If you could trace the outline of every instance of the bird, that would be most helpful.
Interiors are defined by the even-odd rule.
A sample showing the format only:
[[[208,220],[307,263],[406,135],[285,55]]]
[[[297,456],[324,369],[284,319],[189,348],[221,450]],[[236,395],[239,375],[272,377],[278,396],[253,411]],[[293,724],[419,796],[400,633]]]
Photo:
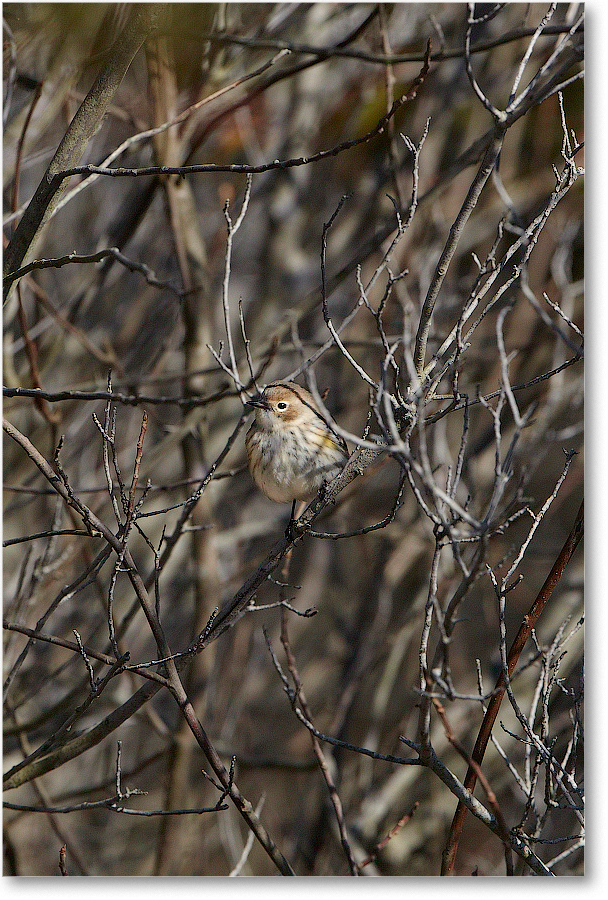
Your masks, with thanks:
[[[268,384],[259,397],[246,402],[255,409],[255,418],[246,435],[246,447],[251,475],[259,489],[271,500],[280,503],[311,500],[318,494],[319,490],[342,470],[348,458],[348,451],[345,441],[330,428],[321,415],[314,399],[309,391],[294,382]]]

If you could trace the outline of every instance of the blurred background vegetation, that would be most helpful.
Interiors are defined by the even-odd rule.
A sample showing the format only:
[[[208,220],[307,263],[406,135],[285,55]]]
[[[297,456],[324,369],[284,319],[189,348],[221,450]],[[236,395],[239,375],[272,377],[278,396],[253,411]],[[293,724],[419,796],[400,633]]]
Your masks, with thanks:
[[[420,143],[418,208],[388,262],[397,280],[383,309],[383,329],[402,362],[443,247],[481,160],[480,143],[493,119],[472,88],[465,66],[466,4],[152,4],[160,19],[135,56],[79,163],[101,165],[118,146],[125,148],[109,165],[133,168],[206,164],[251,166],[312,156],[370,132],[420,73],[428,40],[433,41],[430,70],[414,97],[370,140],[318,161],[254,174],[248,209],[234,240],[227,274],[225,203],[235,221],[246,192],[246,175],[224,171],[177,176],[73,177],[25,262],[119,250],[96,261],[36,267],[9,293],[4,310],[4,415],[51,461],[62,434],[61,462],[73,489],[103,521],[116,528],[106,483],[102,438],[108,371],[116,394],[115,457],[128,485],[145,408],[149,417],[138,483],[151,482],[129,548],[146,577],[188,499],[228,441],[244,409],[230,373],[222,293],[228,273],[229,325],[241,376],[247,382],[249,352],[259,385],[289,377],[309,362],[331,415],[349,433],[362,436],[371,404],[368,385],[330,337],[321,310],[321,251],[324,226],[348,195],[327,237],[328,310],[336,327],[358,306],[357,266],[364,284],[373,276],[412,197],[413,157],[401,135]],[[547,204],[563,166],[564,120],[573,145],[583,140],[583,83],[574,60],[560,75],[563,101],[553,92],[508,127],[497,168],[471,214],[441,288],[431,326],[427,359],[439,350],[484,274],[498,268],[487,311],[458,360],[458,389],[472,400],[502,387],[496,320],[505,307],[504,344],[520,411],[534,410],[512,454],[500,524],[488,538],[483,561],[504,575],[530,530],[530,515],[509,516],[526,507],[538,514],[562,474],[565,450],[578,454],[518,567],[523,579],[508,595],[506,625],[510,643],[571,530],[583,492],[583,367],[577,353],[583,321],[583,178],[576,180],[547,218],[522,276],[499,294],[524,252],[497,266]],[[410,756],[399,736],[417,740],[419,652],[435,547],[433,524],[408,486],[387,527],[335,541],[307,537],[294,548],[285,596],[300,611],[316,607],[315,617],[288,617],[290,640],[314,724],[324,734],[386,754]],[[211,813],[143,817],[100,808],[48,814],[38,811],[102,800],[115,794],[117,741],[121,741],[123,787],[148,792],[123,804],[139,811],[213,807],[219,792],[201,772],[210,771],[170,695],[162,691],[96,747],[5,795],[18,809],[4,810],[5,874],[55,875],[64,842],[70,875],[226,875],[239,863],[249,835],[234,808]],[[281,660],[279,608],[250,613],[193,660],[182,676],[199,718],[227,767],[235,756],[235,780],[299,875],[348,874],[332,808],[305,727],[295,718],[270,656],[262,625]],[[155,643],[124,573],[112,578],[113,561],[98,567],[58,603],[61,593],[90,568],[101,544],[76,532],[79,524],[17,445],[4,437],[4,620],[44,632],[108,653],[109,594],[121,647],[135,663],[158,658]],[[130,4],[4,4],[4,236],[11,238],[69,124],[130,22]],[[173,652],[184,649],[259,564],[288,524],[289,510],[260,495],[248,474],[241,432],[199,501],[158,579],[160,617]],[[362,872],[383,875],[437,875],[457,799],[429,769],[380,761],[325,744],[356,859],[363,861],[417,802],[420,807]],[[576,553],[520,660],[517,695],[547,745],[581,786],[582,554]],[[90,693],[82,656],[40,641],[7,629],[5,636],[5,771],[11,770],[55,735]],[[510,764],[490,745],[483,766],[509,828],[520,824],[536,854],[558,875],[582,873],[578,816],[553,789],[505,699],[494,733]],[[491,103],[504,109],[529,43],[549,4],[501,4],[471,32],[474,76]],[[498,602],[485,569],[464,596],[449,649],[454,693],[478,694],[478,667],[487,693],[501,671]],[[361,529],[389,517],[397,496],[400,462],[388,455],[350,485],[314,528],[335,533]],[[486,509],[496,484],[496,423],[485,404],[469,407],[460,499],[476,516]],[[357,364],[377,383],[386,356],[375,318],[387,284],[385,271],[340,336]],[[456,859],[456,874],[505,874],[502,842],[469,814]],[[457,464],[464,423],[462,407],[426,427],[426,443],[439,482]],[[528,58],[521,88],[545,65],[582,12],[578,4],[558,4]],[[142,683],[125,671],[76,717],[69,733],[85,732],[122,704]],[[470,753],[484,714],[480,701],[442,697],[451,727]],[[436,571],[437,603],[444,608],[464,576],[449,548]],[[434,749],[461,781],[467,768],[436,719],[432,727]],[[254,842],[240,873],[274,875],[273,863]],[[277,603],[281,587],[271,579],[255,595],[258,606]],[[506,404],[499,447],[504,460],[515,428]],[[447,371],[436,392],[451,396],[454,369]],[[48,399],[19,396],[19,388],[42,388]],[[430,400],[424,414],[432,417],[447,401]],[[435,622],[430,646],[442,639]]]

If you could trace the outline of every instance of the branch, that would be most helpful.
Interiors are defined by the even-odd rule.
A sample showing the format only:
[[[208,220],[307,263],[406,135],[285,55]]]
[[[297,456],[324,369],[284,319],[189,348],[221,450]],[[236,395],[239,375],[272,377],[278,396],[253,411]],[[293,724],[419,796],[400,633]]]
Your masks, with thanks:
[[[6,433],[18,443],[67,504],[81,516],[86,525],[101,536],[124,561],[128,576],[149,624],[160,654],[165,661],[165,667],[170,690],[198,743],[214,770],[219,780],[236,807],[277,867],[283,875],[294,875],[293,870],[253,811],[252,806],[239,791],[207,736],[195,712],[179,677],[178,670],[147,590],[130,553],[120,536],[116,536],[95,514],[77,499],[64,481],[53,469],[26,437],[7,421],[3,419],[3,426]],[[60,748],[55,760],[73,758],[83,752],[83,743],[77,739],[67,746]],[[26,778],[11,782],[9,772],[5,781],[5,787],[13,786],[36,777],[37,770],[49,757],[32,762]],[[147,685],[138,693],[139,699],[151,697],[160,686],[154,683],[152,689]],[[117,718],[125,711],[126,703],[120,710],[116,710]],[[107,727],[111,722],[113,717],[109,716],[105,721]]]
[[[390,120],[403,105],[415,97],[429,70],[431,45],[429,41],[422,69],[406,94],[396,100],[387,114],[381,118],[373,129],[361,137],[346,141],[334,147],[311,156],[275,161],[256,166],[231,164],[223,165],[210,164],[186,166],[152,166],[137,168],[110,168],[92,165],[70,167],[70,163],[79,158],[84,149],[83,137],[90,138],[89,131],[82,125],[83,132],[80,136],[74,126],[87,101],[99,103],[97,82],[92,88],[72,123],[23,217],[5,254],[4,275],[4,291],[6,297],[29,248],[34,242],[43,224],[47,221],[59,199],[64,181],[71,176],[96,174],[114,177],[130,177],[150,175],[183,175],[216,172],[255,174],[277,169],[283,170],[316,162],[332,157],[367,142],[384,132]],[[153,27],[149,26],[127,61],[120,57],[125,66],[120,75],[121,81],[135,53]],[[104,99],[106,104],[99,112],[91,133],[95,130],[120,80],[110,95]],[[78,152],[67,145],[76,141]],[[101,73],[97,81],[103,80]]]
[[[64,175],[58,174],[77,163],[100,124],[135,55],[144,42],[158,26],[168,5],[160,4],[135,4],[131,7],[129,18],[125,27],[102,66],[96,79],[69,126],[14,234],[6,250],[4,262],[4,273],[11,273],[22,265],[25,258],[36,242],[44,225],[51,215],[67,185]],[[10,278],[5,287],[5,299],[14,279]]]
[[[423,305],[416,337],[414,356],[414,362],[420,383],[424,381],[424,366],[427,344],[435,302],[467,221],[476,205],[482,190],[497,162],[507,128],[504,123],[498,123],[495,127],[492,137],[481,164],[470,187],[464,202],[452,226],[446,243],[436,268]]]
[[[512,675],[521,653],[538,619],[552,595],[562,575],[583,535],[584,526],[583,507],[581,503],[575,522],[547,578],[528,613],[525,617],[509,652],[507,663],[508,678]],[[504,673],[498,679],[495,692],[489,702],[471,758],[477,765],[481,765],[494,723],[498,714],[506,688]],[[452,873],[461,833],[466,815],[466,807],[459,801],[452,823],[443,857],[442,874],[447,875]],[[476,770],[469,766],[464,784],[469,791],[473,791],[477,778]]]

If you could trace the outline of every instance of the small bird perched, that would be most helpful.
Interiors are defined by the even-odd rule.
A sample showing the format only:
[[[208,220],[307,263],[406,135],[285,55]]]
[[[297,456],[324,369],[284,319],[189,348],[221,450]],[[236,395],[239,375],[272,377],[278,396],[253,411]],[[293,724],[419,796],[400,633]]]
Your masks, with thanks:
[[[318,493],[322,485],[332,480],[343,468],[348,458],[348,452],[344,440],[332,431],[323,419],[311,394],[294,382],[272,384],[267,386],[259,398],[247,402],[256,409],[255,418],[246,435],[246,446],[251,474],[256,484],[268,498],[276,502],[309,501]]]

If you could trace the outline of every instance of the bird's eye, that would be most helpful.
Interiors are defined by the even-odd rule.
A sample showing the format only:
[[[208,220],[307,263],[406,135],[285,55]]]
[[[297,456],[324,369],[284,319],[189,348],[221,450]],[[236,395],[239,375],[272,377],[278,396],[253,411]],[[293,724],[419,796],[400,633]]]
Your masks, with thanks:
[[[283,411],[287,409],[289,404],[285,401],[279,401],[277,404],[277,408],[279,411]]]

